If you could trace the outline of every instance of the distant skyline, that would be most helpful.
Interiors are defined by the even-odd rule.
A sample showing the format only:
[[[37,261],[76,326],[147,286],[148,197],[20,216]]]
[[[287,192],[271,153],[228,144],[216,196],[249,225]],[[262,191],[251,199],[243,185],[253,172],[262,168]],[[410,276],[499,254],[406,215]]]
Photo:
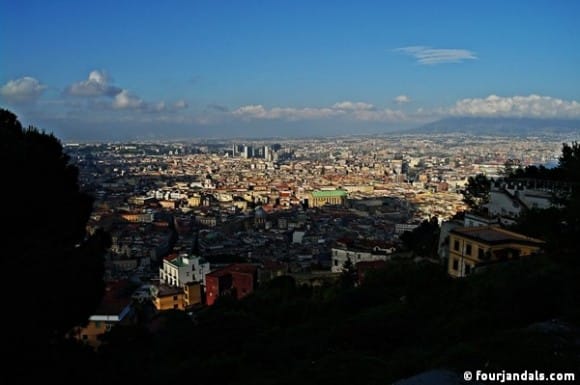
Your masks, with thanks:
[[[0,105],[17,113],[21,121],[55,133],[64,140],[123,139],[364,134],[413,127],[445,117],[462,116],[553,118],[580,119],[580,1],[417,1],[395,2],[373,1],[173,1],[159,2],[117,1],[54,1],[0,0]]]

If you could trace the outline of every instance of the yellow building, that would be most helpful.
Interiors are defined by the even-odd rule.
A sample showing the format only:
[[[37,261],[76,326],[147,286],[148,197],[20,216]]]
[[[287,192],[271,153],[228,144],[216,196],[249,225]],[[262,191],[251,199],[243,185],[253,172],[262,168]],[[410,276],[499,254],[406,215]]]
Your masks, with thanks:
[[[186,306],[185,294],[183,289],[179,287],[173,287],[161,285],[157,294],[154,301],[156,309],[160,311],[173,309],[178,310],[184,310]]]
[[[197,195],[193,195],[193,196],[188,197],[187,201],[189,206],[192,207],[196,207],[200,205],[201,203],[201,196]]]
[[[160,200],[158,203],[160,204],[162,208],[171,209],[175,209],[177,204],[177,202],[176,201],[168,200]]]
[[[190,282],[183,285],[184,291],[184,298],[186,306],[191,306],[203,303],[203,295],[202,284],[199,282]]]
[[[483,227],[462,227],[456,228],[450,231],[449,240],[449,250],[448,273],[453,277],[464,277],[473,273],[475,269],[484,265],[531,255],[539,252],[544,244],[541,240],[529,237],[494,226],[487,226]]]
[[[347,191],[339,189],[340,190],[326,190],[312,191],[309,197],[309,207],[320,207],[326,205],[336,205],[343,206],[346,202],[347,195]]]

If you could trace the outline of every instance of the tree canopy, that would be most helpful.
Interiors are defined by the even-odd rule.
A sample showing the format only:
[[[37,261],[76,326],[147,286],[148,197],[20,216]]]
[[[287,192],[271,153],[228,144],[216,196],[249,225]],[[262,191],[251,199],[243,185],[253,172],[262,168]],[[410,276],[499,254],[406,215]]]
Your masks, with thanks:
[[[467,183],[465,187],[461,192],[463,196],[463,201],[467,204],[470,209],[476,210],[481,209],[483,205],[489,202],[489,197],[491,186],[491,180],[483,174],[478,174],[475,176],[470,176]]]
[[[404,232],[401,236],[403,243],[408,250],[412,251],[415,256],[437,258],[437,249],[440,232],[440,228],[437,217],[433,217],[429,220],[425,220],[417,227],[411,231]]]
[[[92,198],[79,190],[78,170],[70,161],[58,139],[33,127],[24,128],[12,112],[0,108],[0,164],[2,164],[4,181],[0,194],[0,200],[5,206],[4,215],[5,225],[2,232],[4,251],[0,260],[0,267],[3,273],[2,286],[5,297],[5,309],[11,313],[8,319],[10,330],[9,342],[38,347],[44,349],[60,340],[74,326],[85,323],[96,308],[102,297],[104,287],[103,278],[104,267],[103,254],[107,244],[107,238],[101,231],[88,238],[86,231],[86,224],[92,209]]]
[[[541,167],[531,166],[517,170],[511,174],[511,178],[527,178],[548,180],[559,184],[554,191],[554,200],[555,206],[547,209],[532,209],[524,213],[517,221],[516,230],[526,234],[547,240],[549,249],[566,253],[580,250],[577,240],[580,236],[580,146],[577,141],[570,144],[564,143],[558,166],[552,169]]]

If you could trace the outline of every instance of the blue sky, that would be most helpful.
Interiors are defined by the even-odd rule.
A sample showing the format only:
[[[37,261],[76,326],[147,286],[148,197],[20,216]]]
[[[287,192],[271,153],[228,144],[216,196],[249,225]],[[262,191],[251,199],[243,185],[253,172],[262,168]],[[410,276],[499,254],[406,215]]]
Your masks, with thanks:
[[[580,118],[580,2],[569,0],[533,1],[239,1],[54,1],[0,0],[0,105],[16,112],[26,124],[38,125],[66,139],[182,137],[192,136],[217,137],[269,135],[362,133],[414,126],[448,116],[519,116],[549,118]]]

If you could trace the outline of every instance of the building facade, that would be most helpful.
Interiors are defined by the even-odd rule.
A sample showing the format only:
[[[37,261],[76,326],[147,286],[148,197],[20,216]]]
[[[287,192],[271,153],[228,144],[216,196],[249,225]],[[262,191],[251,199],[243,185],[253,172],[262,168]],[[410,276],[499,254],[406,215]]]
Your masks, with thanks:
[[[343,190],[321,190],[317,191],[312,191],[309,198],[309,207],[320,207],[326,205],[333,205],[344,206],[346,203],[347,195],[347,191]]]
[[[163,261],[163,265],[159,271],[160,280],[162,284],[181,287],[185,284],[191,282],[202,282],[205,286],[205,277],[210,271],[210,264],[204,259],[200,257],[193,257],[186,254],[182,254],[178,256],[174,255],[167,256]]]
[[[382,261],[388,261],[395,250],[395,247],[389,247],[383,248],[376,246],[370,249],[348,248],[336,247],[332,248],[332,260],[331,271],[335,273],[341,273],[346,262],[349,259],[354,267],[359,263],[363,262]]]
[[[161,284],[154,300],[154,304],[157,310],[161,311],[168,310],[185,310],[186,305],[185,294],[184,289],[180,287],[174,287],[162,285]]]
[[[477,269],[488,264],[501,262],[516,258],[528,256],[540,252],[544,242],[538,239],[529,237],[494,226],[481,226],[479,227],[460,227],[453,229],[449,232],[449,249],[448,274],[453,277],[464,277],[470,275]]]
[[[210,273],[206,277],[206,301],[207,305],[213,305],[219,296],[226,295],[231,295],[238,299],[242,298],[251,293],[255,288],[257,284],[257,268],[254,264],[239,263],[233,264]]]

